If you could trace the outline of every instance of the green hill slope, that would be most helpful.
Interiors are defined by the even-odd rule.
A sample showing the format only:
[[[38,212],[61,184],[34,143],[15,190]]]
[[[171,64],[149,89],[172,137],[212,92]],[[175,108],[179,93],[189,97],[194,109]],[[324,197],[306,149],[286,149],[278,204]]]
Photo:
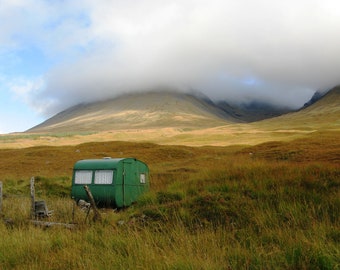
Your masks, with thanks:
[[[56,115],[39,125],[32,128],[27,132],[66,132],[89,131],[103,131],[119,129],[130,129],[162,127],[200,128],[204,128],[223,125],[229,122],[237,122],[240,121],[208,102],[191,95],[169,92],[151,92],[149,93],[139,93],[126,95],[113,99],[105,101],[78,105],[64,111]]]
[[[296,112],[289,113],[278,117],[261,121],[256,123],[256,126],[267,129],[271,129],[290,130],[296,129],[308,131],[319,130],[340,130],[340,85],[331,90],[315,103]]]

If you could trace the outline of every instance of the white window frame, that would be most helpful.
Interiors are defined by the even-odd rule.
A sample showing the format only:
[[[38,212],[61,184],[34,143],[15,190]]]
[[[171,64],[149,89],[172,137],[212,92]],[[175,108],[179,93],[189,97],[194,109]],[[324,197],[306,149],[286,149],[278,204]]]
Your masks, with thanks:
[[[91,184],[92,182],[92,176],[93,172],[90,170],[76,170],[75,173],[75,184]]]
[[[94,184],[104,185],[107,184],[112,184],[113,182],[113,170],[96,170],[94,175]]]
[[[146,182],[146,174],[145,173],[141,173],[140,176],[140,183],[145,184]]]

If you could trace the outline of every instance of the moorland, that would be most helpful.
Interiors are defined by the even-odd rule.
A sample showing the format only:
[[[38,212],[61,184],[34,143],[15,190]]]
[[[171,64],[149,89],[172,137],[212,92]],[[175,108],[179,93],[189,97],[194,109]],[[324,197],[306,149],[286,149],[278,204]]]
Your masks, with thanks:
[[[181,127],[139,128],[102,131],[27,133],[0,136],[0,179],[3,183],[2,220],[0,224],[0,269],[340,269],[340,162],[339,95],[333,91],[334,97],[324,99],[301,111],[253,123],[229,123],[224,125],[185,129]],[[70,197],[72,166],[78,159],[107,157],[106,156],[117,157],[135,157],[147,163],[150,167],[151,187],[136,203],[125,209],[99,209],[103,220],[94,222],[92,210],[88,215],[77,207]],[[30,191],[29,180],[33,175],[36,180],[36,196],[46,201],[53,214],[47,221],[76,225],[72,230],[62,226],[38,227],[30,223]]]

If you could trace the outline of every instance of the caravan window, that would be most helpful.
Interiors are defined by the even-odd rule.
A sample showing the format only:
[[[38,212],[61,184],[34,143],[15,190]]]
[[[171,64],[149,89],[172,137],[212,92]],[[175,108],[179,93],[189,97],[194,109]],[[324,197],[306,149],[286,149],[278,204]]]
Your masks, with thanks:
[[[146,178],[144,173],[143,173],[141,174],[140,175],[140,183],[145,184],[146,182]]]
[[[79,170],[75,172],[75,184],[91,184],[92,180],[92,171],[88,170]]]
[[[97,184],[112,184],[113,180],[113,170],[96,170],[95,172],[95,176],[94,183]]]

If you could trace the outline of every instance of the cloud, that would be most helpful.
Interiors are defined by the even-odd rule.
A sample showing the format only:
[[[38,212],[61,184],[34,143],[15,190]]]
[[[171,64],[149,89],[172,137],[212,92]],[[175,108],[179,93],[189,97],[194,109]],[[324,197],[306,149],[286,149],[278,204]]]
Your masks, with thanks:
[[[46,1],[16,0],[25,7],[17,8],[11,7],[17,15],[26,12],[27,16],[17,17],[19,21],[0,35],[0,40],[4,40],[6,44],[16,41],[20,46],[28,41],[41,49],[55,64],[43,75],[44,81],[40,90],[31,92],[31,99],[48,103],[44,111],[51,114],[74,104],[113,97],[124,92],[146,90],[165,87],[187,90],[196,89],[215,99],[223,99],[238,102],[248,102],[252,100],[260,100],[279,105],[297,107],[302,105],[317,89],[326,89],[340,83],[339,73],[340,67],[340,2],[331,0],[272,1],[266,0],[247,1],[215,0],[208,1],[198,0],[184,0],[162,1],[157,0],[73,1]],[[14,32],[25,37],[20,39],[8,38],[8,33]],[[25,26],[28,22],[31,27],[29,31]],[[33,23],[29,20],[34,14]]]
[[[27,104],[31,107],[34,107],[37,112],[42,114],[46,112],[49,108],[49,107],[53,106],[53,101],[51,100],[44,99],[43,102],[39,100],[31,98],[37,95],[44,86],[44,79],[40,77],[28,80],[24,78],[18,78],[10,82],[7,87],[13,95],[13,99],[17,100],[22,103]]]

